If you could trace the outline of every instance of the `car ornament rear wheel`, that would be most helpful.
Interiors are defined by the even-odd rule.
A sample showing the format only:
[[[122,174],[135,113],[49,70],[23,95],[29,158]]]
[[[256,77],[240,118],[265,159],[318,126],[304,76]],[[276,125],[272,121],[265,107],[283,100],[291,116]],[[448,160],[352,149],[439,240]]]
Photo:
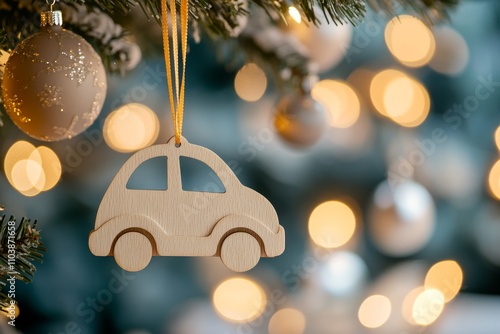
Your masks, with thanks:
[[[247,271],[256,266],[260,258],[261,252],[261,248],[259,243],[254,236],[244,232],[236,232],[225,238],[221,247],[220,256],[223,263],[230,269],[237,272],[242,272]]]
[[[152,255],[152,247],[150,241],[144,234],[137,232],[128,232],[119,237],[115,244],[114,253],[115,260],[119,266],[125,270],[132,272],[136,272],[145,268],[150,262]]]

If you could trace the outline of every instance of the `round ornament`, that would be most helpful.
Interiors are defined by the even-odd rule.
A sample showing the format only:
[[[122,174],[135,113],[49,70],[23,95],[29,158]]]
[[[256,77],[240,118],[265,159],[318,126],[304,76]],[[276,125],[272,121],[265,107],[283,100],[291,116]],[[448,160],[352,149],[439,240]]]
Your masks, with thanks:
[[[278,104],[275,110],[274,119],[274,124],[278,133],[284,140],[293,145],[299,147],[305,147],[310,146],[317,142],[325,133],[328,123],[327,115],[323,107],[317,102],[307,93],[298,93],[284,96]]]
[[[101,110],[105,99],[107,86],[105,69],[99,56],[88,43],[80,36],[62,28],[62,15],[60,11],[41,12],[41,31],[29,37],[20,43],[12,53],[5,67],[2,85],[3,98],[6,111],[15,124],[24,132],[33,138],[45,141],[54,141],[72,138],[85,130],[95,121]]]
[[[430,240],[434,231],[435,223],[435,206],[433,198],[429,193],[426,188],[415,182],[411,181],[407,181],[403,183],[395,184],[385,181],[377,187],[374,195],[373,204],[369,216],[368,225],[371,237],[378,249],[385,254],[390,256],[399,257],[412,255],[424,248]]]

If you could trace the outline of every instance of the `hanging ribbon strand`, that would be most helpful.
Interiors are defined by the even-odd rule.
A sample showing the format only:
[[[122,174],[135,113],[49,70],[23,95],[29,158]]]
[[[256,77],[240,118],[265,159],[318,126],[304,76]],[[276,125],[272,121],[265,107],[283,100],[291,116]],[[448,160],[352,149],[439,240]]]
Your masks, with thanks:
[[[179,75],[179,53],[178,40],[176,0],[170,0],[170,9],[172,25],[172,41],[170,39],[168,16],[167,0],[161,0],[162,12],[162,28],[163,44],[167,77],[167,83],[169,95],[169,101],[174,127],[176,146],[181,144],[182,129],[184,110],[185,76],[186,68],[187,50],[188,28],[188,18],[189,0],[180,0],[180,7],[181,43],[181,53],[182,61],[181,78]],[[172,65],[174,72],[174,81],[172,77]],[[170,42],[172,42],[172,48],[170,46]],[[175,83],[175,90],[173,84],[173,83]],[[171,62],[173,58],[173,65]]]

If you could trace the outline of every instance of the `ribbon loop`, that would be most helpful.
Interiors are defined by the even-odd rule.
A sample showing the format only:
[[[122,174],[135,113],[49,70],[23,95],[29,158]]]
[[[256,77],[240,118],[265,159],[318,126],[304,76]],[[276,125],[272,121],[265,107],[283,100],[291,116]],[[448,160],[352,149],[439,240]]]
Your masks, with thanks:
[[[189,0],[180,0],[180,17],[181,39],[181,53],[182,61],[181,78],[179,74],[179,65],[178,26],[177,17],[176,0],[170,0],[170,9],[172,25],[172,47],[170,47],[170,34],[169,30],[167,0],[161,0],[162,14],[162,35],[166,69],[170,108],[174,126],[175,137],[175,141],[177,145],[181,144],[182,129],[184,112],[184,106],[185,80],[187,53],[188,27],[189,5]],[[171,64],[172,58],[174,63]],[[173,76],[172,73],[172,65],[173,67]]]

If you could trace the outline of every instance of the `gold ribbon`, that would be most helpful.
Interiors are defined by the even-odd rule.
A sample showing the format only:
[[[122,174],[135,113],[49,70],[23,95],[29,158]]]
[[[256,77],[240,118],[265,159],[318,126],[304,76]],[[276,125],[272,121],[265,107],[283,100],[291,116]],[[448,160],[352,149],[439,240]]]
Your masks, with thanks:
[[[166,68],[170,107],[174,126],[175,138],[175,142],[178,147],[181,143],[182,127],[183,123],[184,109],[185,75],[187,52],[188,26],[188,16],[189,0],[180,0],[180,10],[181,42],[182,70],[179,87],[179,53],[178,40],[176,0],[170,0],[170,9],[172,25],[172,56],[171,54],[168,18],[167,0],[161,0],[162,18],[162,28],[163,44]],[[175,87],[175,100],[174,97],[174,92],[172,76],[171,56],[173,60]]]

